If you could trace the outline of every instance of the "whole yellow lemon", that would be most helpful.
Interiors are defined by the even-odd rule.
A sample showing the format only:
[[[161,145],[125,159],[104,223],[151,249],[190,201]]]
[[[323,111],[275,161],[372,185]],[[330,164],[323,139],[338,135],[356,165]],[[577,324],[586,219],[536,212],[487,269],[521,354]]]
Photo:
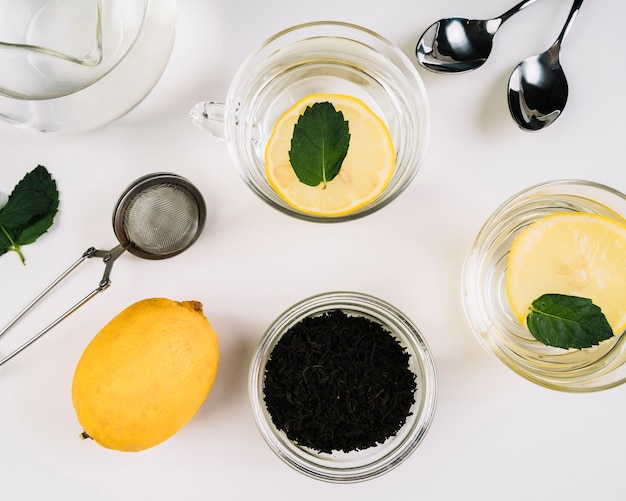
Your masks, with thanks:
[[[154,446],[169,438],[189,422],[205,400],[215,380],[219,361],[219,352],[217,335],[203,313],[201,303],[194,301],[179,302],[164,298],[153,298],[140,301],[128,307],[111,320],[94,338],[86,348],[77,365],[72,384],[72,400],[80,424],[84,430],[83,436],[91,438],[103,447],[121,451],[140,451]]]

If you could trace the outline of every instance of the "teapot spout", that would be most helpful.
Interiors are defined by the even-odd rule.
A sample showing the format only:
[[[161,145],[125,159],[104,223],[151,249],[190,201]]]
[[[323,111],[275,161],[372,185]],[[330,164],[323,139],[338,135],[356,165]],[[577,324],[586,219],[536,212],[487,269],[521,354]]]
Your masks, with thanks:
[[[224,103],[219,103],[210,101],[212,102],[200,102],[193,106],[190,112],[190,117],[193,123],[201,129],[208,132],[215,138],[221,140],[225,140],[224,118],[225,116],[225,107]]]

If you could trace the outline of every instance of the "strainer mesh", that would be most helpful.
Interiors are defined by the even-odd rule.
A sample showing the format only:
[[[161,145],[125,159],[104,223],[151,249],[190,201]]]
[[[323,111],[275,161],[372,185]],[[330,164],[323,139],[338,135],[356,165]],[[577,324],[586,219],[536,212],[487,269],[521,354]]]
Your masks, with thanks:
[[[151,186],[141,191],[130,201],[123,216],[124,231],[128,239],[134,246],[147,253],[159,256],[180,252],[192,243],[199,229],[199,214],[198,203],[193,195],[182,186],[173,184],[164,183]]]

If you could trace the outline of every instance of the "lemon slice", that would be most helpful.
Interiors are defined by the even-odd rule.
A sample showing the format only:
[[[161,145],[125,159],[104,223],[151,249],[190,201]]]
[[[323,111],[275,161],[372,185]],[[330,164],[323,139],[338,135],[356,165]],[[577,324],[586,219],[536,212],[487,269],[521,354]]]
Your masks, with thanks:
[[[588,298],[602,310],[615,334],[620,334],[626,327],[626,224],[602,215],[578,212],[558,213],[544,217],[523,230],[514,240],[509,256],[506,277],[506,291],[510,306],[523,326],[531,303],[541,295],[549,293],[562,294]]]
[[[371,202],[379,196],[391,179],[395,166],[395,152],[391,137],[385,123],[363,102],[353,97],[339,94],[311,94],[298,101],[279,118],[274,127],[265,150],[265,162],[267,179],[272,187],[284,201],[296,209],[305,213],[329,217],[346,215]],[[294,126],[305,109],[317,102],[330,102],[337,110],[342,112],[349,125],[350,137],[349,148],[338,175],[324,186],[320,184],[314,187],[301,183],[289,161],[289,153]]]

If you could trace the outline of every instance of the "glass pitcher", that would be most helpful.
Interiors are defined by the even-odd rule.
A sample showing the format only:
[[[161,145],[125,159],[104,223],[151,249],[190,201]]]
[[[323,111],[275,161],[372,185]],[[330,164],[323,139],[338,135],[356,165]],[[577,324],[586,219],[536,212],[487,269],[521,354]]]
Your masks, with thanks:
[[[119,117],[131,109],[148,94],[160,77],[168,61],[173,43],[176,8],[176,0],[20,0],[0,0],[0,85],[0,119],[16,125],[45,132],[76,131],[94,128]]]

